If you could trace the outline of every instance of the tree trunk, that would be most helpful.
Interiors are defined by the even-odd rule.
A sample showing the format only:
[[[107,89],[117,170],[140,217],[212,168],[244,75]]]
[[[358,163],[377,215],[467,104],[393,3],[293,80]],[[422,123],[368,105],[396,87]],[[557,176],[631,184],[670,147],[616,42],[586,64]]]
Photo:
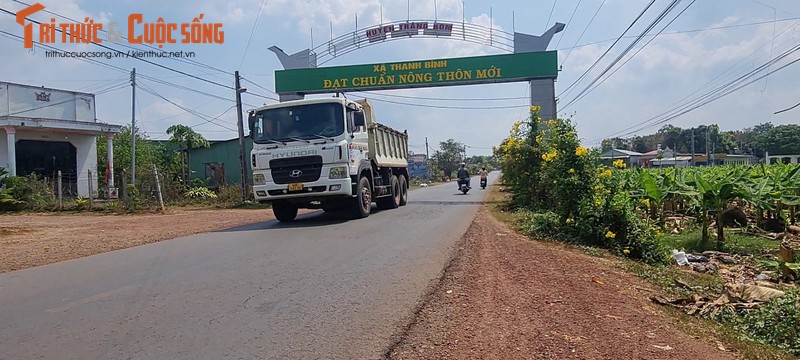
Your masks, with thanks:
[[[723,214],[723,210],[718,209],[718,212],[716,216],[717,232],[717,251],[722,251],[722,249],[724,241],[724,225],[722,219]]]
[[[181,180],[183,187],[187,187],[186,166],[185,152],[181,151]]]
[[[709,219],[707,211],[703,211],[702,213],[701,211],[702,233],[702,239],[701,241],[704,248],[708,243],[709,238],[708,229],[709,223]]]

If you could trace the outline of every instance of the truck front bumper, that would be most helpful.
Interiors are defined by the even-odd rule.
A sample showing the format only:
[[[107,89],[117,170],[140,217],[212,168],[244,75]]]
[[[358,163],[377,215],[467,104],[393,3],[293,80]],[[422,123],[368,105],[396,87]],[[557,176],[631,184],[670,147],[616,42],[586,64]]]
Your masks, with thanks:
[[[339,179],[332,179],[322,178],[313,182],[302,183],[302,188],[297,188],[289,189],[290,184],[277,184],[273,182],[268,182],[265,184],[253,186],[254,196],[256,201],[261,202],[283,199],[316,197],[345,196],[352,196],[352,179],[348,176],[347,178]]]

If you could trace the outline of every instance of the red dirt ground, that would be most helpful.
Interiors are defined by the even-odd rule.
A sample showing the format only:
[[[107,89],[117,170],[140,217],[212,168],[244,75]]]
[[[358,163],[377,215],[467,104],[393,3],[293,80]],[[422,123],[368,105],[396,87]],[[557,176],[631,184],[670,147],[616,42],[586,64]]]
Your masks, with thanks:
[[[734,359],[734,354],[717,349],[716,345],[681,332],[637,288],[648,288],[644,281],[616,269],[606,260],[567,250],[557,245],[533,241],[516,234],[505,225],[492,217],[484,206],[468,231],[458,256],[447,271],[441,285],[422,309],[401,342],[390,351],[391,359]]]

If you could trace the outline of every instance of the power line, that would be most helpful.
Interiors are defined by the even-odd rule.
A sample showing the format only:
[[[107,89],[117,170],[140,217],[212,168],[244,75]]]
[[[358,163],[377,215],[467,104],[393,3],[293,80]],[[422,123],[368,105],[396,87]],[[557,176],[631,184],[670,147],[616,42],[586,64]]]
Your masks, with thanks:
[[[202,63],[198,61],[189,59],[169,57],[169,59],[176,61],[194,65],[200,67],[208,69],[217,71],[220,73],[227,73],[227,72],[218,68]],[[42,12],[46,13],[77,23],[81,23],[81,21],[44,9]],[[158,51],[162,51],[162,50],[150,45],[146,44],[142,44],[142,46]],[[134,50],[138,50],[138,48],[133,46],[127,45],[123,43],[121,46]],[[31,5],[22,1],[18,0],[11,0],[17,3],[27,6],[31,6]],[[108,33],[108,31],[104,29],[100,29],[101,32]],[[128,40],[128,38],[124,36],[119,36],[123,39]]]
[[[678,109],[685,108],[684,110],[661,119],[650,125],[644,125],[658,118],[654,117],[639,124],[644,126],[630,132],[626,133],[620,136],[629,135],[653,126],[661,124],[706,105],[730,94],[742,88],[760,80],[797,62],[800,61],[800,57],[776,69],[768,71],[767,73],[748,82],[744,82],[744,80],[779,61],[795,52],[800,51],[800,44],[781,55],[771,60],[748,73],[703,95],[691,102],[692,106],[683,105],[667,112],[673,112]],[[742,85],[736,86],[737,82]]]
[[[777,23],[795,20],[799,20],[800,16],[780,19],[739,24],[725,25],[705,28],[684,30],[671,31],[665,32],[657,36],[674,35],[702,32],[735,28]],[[600,40],[577,45],[567,48],[556,49],[559,51],[570,50],[603,43],[613,41],[616,39],[612,38],[610,39]],[[623,39],[637,38],[636,34],[635,35],[624,36]],[[656,36],[654,35],[646,35],[649,36]]]
[[[567,20],[567,24],[571,24],[573,18],[581,4],[582,0],[579,0],[576,5],[568,21]],[[566,34],[566,33],[569,29],[569,27],[567,27],[563,33],[559,37],[559,39],[555,47],[558,48],[559,44]]]
[[[221,84],[217,82],[206,79],[163,65],[150,61],[141,57],[134,57],[134,59],[145,62],[152,65],[174,72],[211,84],[226,88],[227,89],[233,89],[232,87],[225,85]],[[127,54],[121,51],[98,43],[92,42],[93,45],[121,54]],[[4,8],[0,8],[0,11],[2,11],[9,15],[16,16],[16,14]],[[41,25],[41,22],[27,18],[25,18],[32,22]],[[64,33],[65,31],[60,28],[55,29],[60,32]]]
[[[697,0],[694,0],[687,6],[654,36],[640,48],[630,57],[599,83],[595,83],[604,75],[620,60],[643,38],[645,34],[651,30],[660,22],[665,18],[667,14],[673,10],[681,0],[674,0],[667,9],[666,9],[641,33],[639,37],[630,44],[612,63],[572,100],[560,109],[564,110],[580,100],[603,83],[632,59],[661,33],[683,14]]]
[[[556,97],[560,98],[566,92],[567,92],[580,81],[599,63],[601,59],[605,57],[610,51],[622,38],[635,24],[644,14],[655,2],[655,0],[651,0],[649,3],[631,23],[626,29],[608,49],[582,74],[576,81],[571,84],[563,91]]]
[[[565,58],[561,63],[564,64],[569,57],[576,46],[577,44],[588,29],[595,19],[597,15],[604,5],[606,1],[607,0],[603,0],[603,1],[593,15],[589,22],[584,29],[581,34],[575,42],[573,46],[567,54]]]
[[[551,9],[547,22],[545,24],[545,31],[546,31],[552,17],[552,15],[556,6],[557,2],[557,0],[554,0]]]
[[[203,114],[191,109],[189,109],[170,100],[165,97],[149,87],[143,84],[138,85],[146,92],[152,95],[160,98],[181,109],[202,119],[207,120],[207,122],[213,123],[218,126],[232,131],[237,131],[234,129],[229,128],[223,124],[220,124],[213,121],[216,119],[211,119],[210,116]]]
[[[800,106],[800,103],[799,103],[795,105],[786,109],[778,111],[774,113],[776,115],[780,113],[782,113],[791,110]]]
[[[251,44],[252,39],[263,12],[264,7],[266,4],[267,0],[262,0],[260,7],[259,6],[259,11],[254,22],[253,27],[250,34],[238,69],[240,70],[245,58]]]
[[[647,123],[668,114],[697,101],[698,98],[688,103],[682,103],[686,100],[714,82],[721,77],[735,68],[744,61],[746,57],[740,60],[724,71],[680,100],[679,100],[677,105],[671,109],[654,116],[649,119],[609,135],[604,136],[604,138],[612,137],[621,134],[626,131]],[[771,39],[752,51],[751,55],[768,45],[776,38],[784,33],[800,22],[799,20],[793,24],[780,32]],[[744,77],[757,71],[759,69],[753,69],[741,77],[728,82],[727,85],[723,85],[714,90],[706,95],[716,92]]]

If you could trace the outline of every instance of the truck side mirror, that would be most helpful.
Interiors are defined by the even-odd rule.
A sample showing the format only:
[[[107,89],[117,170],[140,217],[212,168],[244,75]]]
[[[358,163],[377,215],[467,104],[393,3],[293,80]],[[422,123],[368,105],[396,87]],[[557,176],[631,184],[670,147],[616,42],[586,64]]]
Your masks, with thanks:
[[[249,131],[252,135],[253,128],[255,127],[255,122],[256,120],[254,112],[252,112],[252,111],[248,113],[248,125]]]
[[[364,112],[355,112],[354,115],[354,123],[355,127],[361,127],[366,125],[365,122]]]

